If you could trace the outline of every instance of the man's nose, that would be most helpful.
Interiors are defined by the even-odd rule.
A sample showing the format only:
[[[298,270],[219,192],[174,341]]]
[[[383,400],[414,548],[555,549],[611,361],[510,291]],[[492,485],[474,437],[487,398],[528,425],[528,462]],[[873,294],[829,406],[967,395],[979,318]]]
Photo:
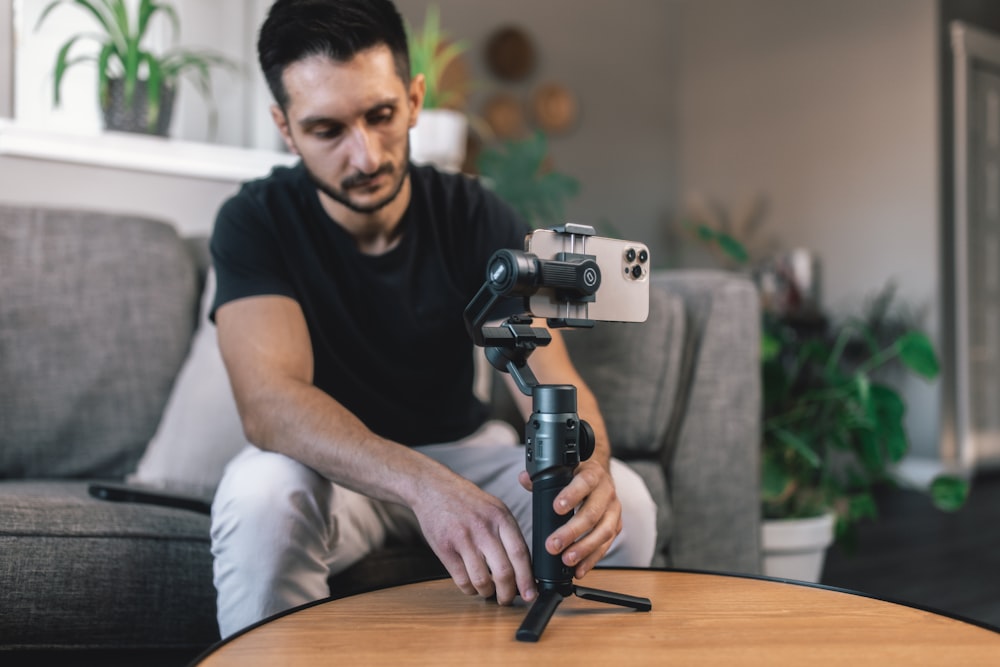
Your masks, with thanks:
[[[350,155],[351,166],[360,173],[369,174],[375,171],[379,165],[379,157],[375,139],[367,128],[359,127],[351,130]]]

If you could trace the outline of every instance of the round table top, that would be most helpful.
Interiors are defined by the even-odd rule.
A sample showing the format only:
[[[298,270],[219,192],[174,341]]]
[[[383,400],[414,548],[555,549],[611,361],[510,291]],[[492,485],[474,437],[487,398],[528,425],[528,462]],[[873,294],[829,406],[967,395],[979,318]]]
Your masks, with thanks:
[[[933,612],[834,589],[766,578],[665,570],[596,569],[580,585],[650,598],[653,610],[642,612],[570,596],[562,601],[537,644],[514,640],[528,607],[523,601],[505,608],[480,598],[463,595],[448,578],[421,582],[308,605],[265,622],[215,647],[199,664],[203,667],[274,665],[546,665],[737,665],[832,664],[851,667],[863,665],[1000,665],[1000,631]]]

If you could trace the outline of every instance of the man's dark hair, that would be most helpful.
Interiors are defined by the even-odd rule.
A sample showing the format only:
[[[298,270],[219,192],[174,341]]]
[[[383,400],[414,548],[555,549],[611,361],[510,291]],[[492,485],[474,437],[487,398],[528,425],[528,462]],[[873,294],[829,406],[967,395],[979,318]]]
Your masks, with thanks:
[[[396,72],[406,87],[410,82],[410,67],[406,34],[402,17],[390,0],[277,0],[272,6],[260,31],[258,41],[258,58],[263,73],[275,100],[283,110],[287,108],[288,97],[281,77],[289,65],[312,56],[321,55],[339,62],[349,61],[359,52],[382,44],[387,45],[393,56]]]

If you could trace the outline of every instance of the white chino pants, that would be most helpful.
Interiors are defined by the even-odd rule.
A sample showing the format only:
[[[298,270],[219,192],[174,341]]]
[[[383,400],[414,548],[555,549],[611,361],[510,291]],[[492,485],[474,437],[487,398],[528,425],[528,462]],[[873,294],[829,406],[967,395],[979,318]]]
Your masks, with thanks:
[[[313,470],[285,456],[248,446],[228,464],[213,503],[211,536],[219,624],[222,638],[285,609],[329,596],[328,577],[341,572],[390,540],[421,540],[415,516],[406,508],[372,499],[329,482]],[[532,522],[531,495],[518,483],[518,473],[525,468],[524,451],[513,428],[503,422],[488,422],[477,432],[459,442],[416,448],[503,501],[515,516],[530,547]],[[623,530],[600,564],[645,567],[651,563],[656,539],[656,507],[640,477],[622,462],[612,459],[611,472],[623,510]]]

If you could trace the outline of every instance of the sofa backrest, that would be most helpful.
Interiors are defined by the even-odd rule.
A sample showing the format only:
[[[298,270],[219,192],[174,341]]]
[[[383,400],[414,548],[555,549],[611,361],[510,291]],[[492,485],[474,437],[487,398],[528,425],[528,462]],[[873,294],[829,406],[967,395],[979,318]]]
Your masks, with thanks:
[[[0,206],[0,478],[41,477],[119,477],[132,470],[154,432],[175,377],[188,351],[199,299],[198,272],[189,246],[167,223],[130,216],[39,208]]]

